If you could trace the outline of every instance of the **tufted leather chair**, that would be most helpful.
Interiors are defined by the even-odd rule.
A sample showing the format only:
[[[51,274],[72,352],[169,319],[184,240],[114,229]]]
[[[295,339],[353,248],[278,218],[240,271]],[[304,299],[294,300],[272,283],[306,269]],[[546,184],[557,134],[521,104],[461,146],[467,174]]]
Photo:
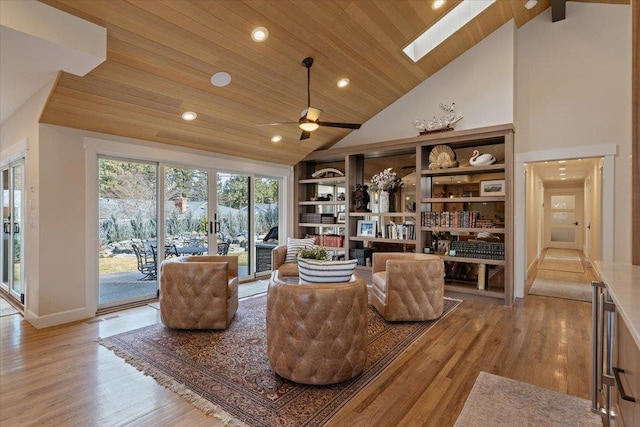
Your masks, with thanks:
[[[366,283],[355,273],[349,282],[315,285],[291,283],[286,283],[278,271],[274,271],[270,281],[267,300],[267,353],[272,369],[280,376],[298,383],[321,385],[341,382],[359,375],[363,370],[366,359],[367,329],[367,313],[368,307]]]
[[[161,265],[160,288],[160,311],[162,323],[171,328],[180,329],[226,329],[238,309],[238,258],[234,256],[192,256],[173,258],[164,260]]]
[[[372,304],[386,321],[419,321],[436,319],[441,316],[444,306],[444,263],[439,256],[415,253],[393,253],[375,252],[373,256],[372,277],[372,283],[370,299]]]
[[[286,258],[287,254],[287,245],[283,244],[276,247],[272,250],[272,271],[280,270],[281,276],[287,277],[292,276],[298,276],[298,267],[296,263],[285,263]]]

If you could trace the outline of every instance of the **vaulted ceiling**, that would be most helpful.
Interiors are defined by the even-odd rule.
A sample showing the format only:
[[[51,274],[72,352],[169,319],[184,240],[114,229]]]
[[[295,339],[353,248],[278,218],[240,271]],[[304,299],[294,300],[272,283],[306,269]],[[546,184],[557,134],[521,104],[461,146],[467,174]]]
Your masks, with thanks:
[[[300,142],[300,130],[296,124],[279,126],[255,126],[260,123],[297,121],[307,102],[307,73],[301,62],[306,56],[315,59],[311,72],[311,105],[322,110],[321,121],[360,123],[365,122],[513,18],[519,28],[551,5],[551,0],[540,0],[531,11],[524,8],[524,0],[499,0],[416,63],[410,60],[402,51],[405,46],[458,4],[461,0],[449,0],[437,12],[431,8],[432,0],[215,0],[113,0],[107,1],[41,0],[46,4],[107,28],[107,60],[84,77],[62,73],[41,117],[41,122],[279,163],[294,164],[314,150],[330,147],[348,134],[351,130],[323,127],[313,132],[311,138]],[[231,75],[231,83],[224,87],[213,86],[210,81],[212,74],[223,71]],[[266,27],[271,35],[259,44],[251,39],[251,30],[258,26]],[[199,116],[193,122],[182,121],[181,114],[192,110]],[[340,90],[335,83],[345,76],[352,82]],[[277,133],[284,138],[276,144],[269,140]],[[625,3],[629,0],[598,0],[607,3]]]

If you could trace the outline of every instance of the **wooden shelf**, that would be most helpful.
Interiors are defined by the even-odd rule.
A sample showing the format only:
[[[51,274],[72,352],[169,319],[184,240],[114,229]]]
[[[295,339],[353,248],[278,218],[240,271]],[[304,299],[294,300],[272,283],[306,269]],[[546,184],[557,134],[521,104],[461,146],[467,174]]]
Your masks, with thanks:
[[[457,197],[451,198],[447,197],[437,198],[422,198],[421,201],[423,203],[455,203],[490,202],[505,202],[505,196],[485,196],[483,197]]]
[[[379,217],[407,217],[414,218],[418,215],[414,212],[389,212],[385,213],[373,212],[349,212],[349,216],[352,217],[376,216]]]
[[[343,200],[341,201],[300,201],[297,203],[301,206],[320,206],[324,205],[339,206],[343,206],[347,203]]]
[[[344,223],[324,224],[326,223],[299,223],[298,226],[300,227],[321,228],[319,227],[332,228],[345,228],[346,225]]]
[[[481,264],[494,265],[499,265],[504,266],[506,261],[502,260],[488,259],[480,258],[469,258],[457,256],[439,255],[443,260],[447,261],[451,261],[469,263]]]
[[[421,174],[424,176],[432,176],[455,175],[462,175],[477,174],[495,172],[501,172],[505,170],[505,164],[491,164],[493,165],[475,166],[461,167],[441,169],[436,169],[432,170],[428,169],[421,170]]]
[[[346,178],[343,176],[339,177],[317,178],[302,179],[297,182],[300,184],[309,184],[330,185],[337,185],[346,183]]]
[[[396,239],[376,238],[372,237],[358,236],[352,236],[349,238],[351,241],[374,242],[389,243],[393,243],[408,244],[415,245],[417,240]]]
[[[449,227],[420,227],[420,231],[443,232],[473,232],[475,233],[486,232],[498,234],[504,234],[507,230],[504,228],[481,228],[477,227],[471,228]]]

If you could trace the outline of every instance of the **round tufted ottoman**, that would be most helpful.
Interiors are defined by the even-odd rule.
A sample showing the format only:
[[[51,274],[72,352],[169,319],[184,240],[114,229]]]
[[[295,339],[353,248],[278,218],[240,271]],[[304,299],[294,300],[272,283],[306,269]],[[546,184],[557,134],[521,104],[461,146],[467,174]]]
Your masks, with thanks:
[[[281,279],[278,271],[274,271],[270,281],[267,300],[267,352],[272,369],[280,376],[298,383],[319,385],[336,383],[355,377],[362,372],[366,360],[367,324],[367,312],[368,308],[366,283],[355,273],[349,282],[325,284],[308,284],[286,283]]]

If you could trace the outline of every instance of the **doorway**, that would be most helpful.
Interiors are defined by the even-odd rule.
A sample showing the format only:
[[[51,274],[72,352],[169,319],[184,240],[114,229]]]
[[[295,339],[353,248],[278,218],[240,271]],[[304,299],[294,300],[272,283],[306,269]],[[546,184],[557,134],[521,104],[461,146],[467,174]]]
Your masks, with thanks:
[[[549,248],[583,250],[584,233],[583,216],[584,218],[583,188],[545,188],[544,217],[544,247]]]
[[[0,255],[1,261],[0,266],[2,279],[1,284],[2,288],[17,302],[24,304],[25,287],[24,274],[24,235],[22,231],[23,225],[24,199],[24,159],[20,159],[1,168],[0,175],[0,188],[2,188],[2,244],[0,248]]]

